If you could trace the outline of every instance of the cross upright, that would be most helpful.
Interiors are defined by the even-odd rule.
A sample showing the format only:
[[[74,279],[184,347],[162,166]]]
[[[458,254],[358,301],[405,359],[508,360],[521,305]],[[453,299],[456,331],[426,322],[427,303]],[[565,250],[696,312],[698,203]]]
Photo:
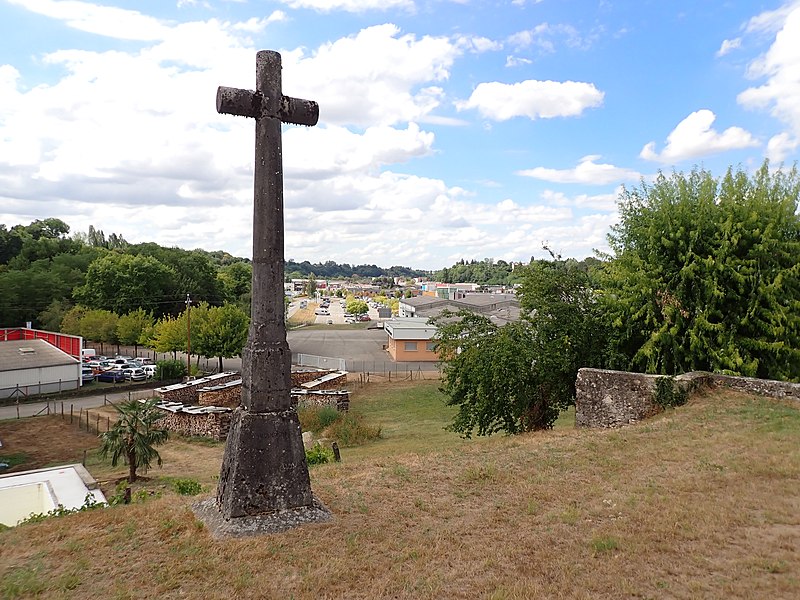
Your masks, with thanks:
[[[286,338],[283,279],[284,253],[283,184],[281,124],[288,123],[312,126],[317,123],[319,110],[316,102],[283,96],[281,89],[281,55],[273,51],[259,51],[256,57],[256,91],[224,87],[218,87],[216,102],[217,112],[254,118],[256,122],[254,181],[252,305],[248,341],[242,355],[242,387],[241,406],[234,411],[226,444],[217,495],[217,505],[223,518],[257,517],[283,510],[308,508],[313,513],[320,505],[313,499],[298,417],[291,401],[291,355]],[[323,519],[312,517],[305,521]]]

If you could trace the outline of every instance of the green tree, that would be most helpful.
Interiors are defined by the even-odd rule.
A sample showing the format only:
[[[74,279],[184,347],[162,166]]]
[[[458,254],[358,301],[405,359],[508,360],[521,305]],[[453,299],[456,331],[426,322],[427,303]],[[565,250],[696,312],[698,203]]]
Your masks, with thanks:
[[[304,286],[304,292],[309,298],[313,298],[316,292],[317,288],[316,278],[313,272],[308,275],[307,281]]]
[[[219,371],[223,371],[223,358],[229,358],[240,356],[247,341],[249,324],[249,316],[237,306],[227,304],[220,307],[213,307],[209,308],[206,316],[192,332],[193,347],[197,353],[209,357],[217,357],[219,362]]]
[[[602,317],[590,275],[574,261],[553,256],[553,260],[533,262],[522,274],[521,299],[522,319],[498,327],[487,317],[464,311],[455,314],[446,312],[435,319],[437,347],[441,362],[443,390],[448,396],[448,404],[459,408],[450,428],[468,438],[476,429],[478,435],[488,435],[500,431],[511,433],[551,428],[559,413],[574,401],[576,373],[580,367],[602,366],[605,336]]]
[[[117,336],[121,344],[129,345],[133,345],[137,354],[139,344],[148,339],[149,333],[153,326],[154,320],[152,313],[146,312],[143,308],[139,308],[119,317],[117,324]]]
[[[352,298],[346,301],[346,311],[354,315],[368,314],[369,308],[366,302],[362,300]]]
[[[110,311],[97,309],[90,309],[85,312],[80,322],[80,335],[87,339],[101,343],[101,354],[104,353],[104,343],[118,343],[117,330],[117,326],[119,319],[118,315]]]
[[[800,380],[800,216],[797,212],[800,195],[800,179],[796,169],[771,171],[766,163],[751,177],[743,171],[730,169],[720,181],[701,168],[686,174],[659,175],[652,185],[643,183],[638,188],[624,191],[619,202],[620,222],[608,237],[615,256],[606,271],[603,297],[614,329],[610,338],[617,367],[672,375],[696,369],[775,379]]]
[[[90,307],[101,308],[123,314],[141,308],[159,314],[163,313],[165,302],[175,301],[178,296],[174,281],[176,275],[174,270],[152,257],[139,255],[135,256],[118,252],[110,252],[97,259],[89,266],[85,285],[77,288],[74,293],[78,301]]]
[[[38,322],[42,328],[49,331],[60,332],[63,320],[68,311],[72,308],[68,301],[56,299],[52,301],[45,310],[38,315]]]
[[[164,353],[171,352],[173,355],[173,359],[177,359],[177,352],[186,349],[187,339],[187,330],[185,320],[182,321],[168,315],[158,321],[154,328],[152,338],[152,347],[158,352]]]
[[[524,431],[549,428],[557,418],[561,405],[548,402],[547,397],[541,393],[539,381],[534,370],[537,357],[532,342],[534,332],[529,322],[522,320],[499,327],[485,316],[465,311],[453,314],[446,312],[436,319],[437,331],[437,348],[442,364],[442,390],[448,397],[446,404],[458,407],[458,411],[448,428],[469,439],[475,430],[481,436],[503,431],[513,434]]]
[[[158,422],[164,415],[155,405],[155,400],[143,402],[132,400],[123,402],[115,406],[118,413],[118,419],[109,431],[100,434],[101,441],[100,454],[104,459],[111,457],[112,466],[116,467],[121,458],[129,467],[129,484],[137,480],[137,470],[141,468],[148,470],[155,459],[160,467],[163,459],[154,447],[168,441],[168,431],[157,427]]]
[[[73,335],[81,335],[81,322],[88,309],[85,306],[77,305],[68,310],[62,318],[61,323],[60,332]]]

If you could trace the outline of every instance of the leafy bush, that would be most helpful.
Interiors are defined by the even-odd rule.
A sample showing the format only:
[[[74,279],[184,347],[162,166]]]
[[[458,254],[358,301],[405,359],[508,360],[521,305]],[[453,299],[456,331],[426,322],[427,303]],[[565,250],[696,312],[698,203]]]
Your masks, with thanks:
[[[317,434],[340,418],[341,413],[335,408],[331,406],[306,406],[298,409],[298,415],[301,425],[303,431],[310,431]]]
[[[328,463],[334,461],[334,454],[332,450],[326,447],[321,444],[317,443],[312,448],[305,450],[306,460],[309,466]]]
[[[70,509],[64,507],[61,503],[55,508],[45,513],[32,513],[25,519],[19,522],[19,525],[31,523],[38,523],[50,517],[58,517],[103,507],[107,505],[105,502],[99,502],[95,500],[91,493],[87,493],[84,499],[84,503],[81,507]]]
[[[365,424],[363,415],[351,412],[341,414],[341,417],[329,426],[325,431],[326,437],[330,437],[337,440],[342,447],[355,446],[377,439],[381,437],[381,428]]]
[[[176,479],[173,483],[173,487],[178,494],[193,496],[199,494],[202,490],[201,484],[195,480],[191,479]]]
[[[184,362],[179,360],[170,360],[163,360],[156,363],[157,367],[156,371],[155,378],[161,380],[180,379],[186,375],[186,366]]]

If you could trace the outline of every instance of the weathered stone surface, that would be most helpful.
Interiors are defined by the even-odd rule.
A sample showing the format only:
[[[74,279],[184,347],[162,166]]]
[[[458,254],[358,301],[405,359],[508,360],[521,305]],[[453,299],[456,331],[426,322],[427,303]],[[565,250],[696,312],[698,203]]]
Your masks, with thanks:
[[[218,505],[225,518],[251,516],[269,513],[273,511],[312,505],[312,495],[299,421],[295,409],[271,413],[254,413],[238,407],[233,413],[222,465],[217,495]]]
[[[193,505],[194,514],[206,525],[213,538],[233,538],[254,536],[282,532],[303,525],[328,522],[333,519],[331,513],[315,496],[311,505],[289,509],[275,511],[268,514],[242,517],[233,519],[225,519],[215,498],[208,498]]]
[[[587,368],[579,370],[576,382],[576,427],[617,427],[644,419],[662,411],[655,399],[656,381],[663,376]],[[704,372],[691,372],[674,377],[676,384],[689,394],[703,387],[723,386],[743,392],[767,397],[800,400],[800,384],[743,377],[728,376]]]
[[[659,376],[598,369],[580,369],[576,382],[576,395],[575,402],[577,427],[616,427],[641,420],[660,412],[660,407],[655,403],[654,396],[656,381]]]

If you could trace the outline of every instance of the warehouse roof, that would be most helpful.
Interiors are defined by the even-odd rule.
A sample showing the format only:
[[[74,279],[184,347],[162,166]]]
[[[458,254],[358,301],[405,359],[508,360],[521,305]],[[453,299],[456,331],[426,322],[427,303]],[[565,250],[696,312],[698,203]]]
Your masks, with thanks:
[[[41,339],[29,339],[29,340],[0,341],[0,371],[9,371],[30,369],[35,368],[68,365],[74,365],[80,361]]]

